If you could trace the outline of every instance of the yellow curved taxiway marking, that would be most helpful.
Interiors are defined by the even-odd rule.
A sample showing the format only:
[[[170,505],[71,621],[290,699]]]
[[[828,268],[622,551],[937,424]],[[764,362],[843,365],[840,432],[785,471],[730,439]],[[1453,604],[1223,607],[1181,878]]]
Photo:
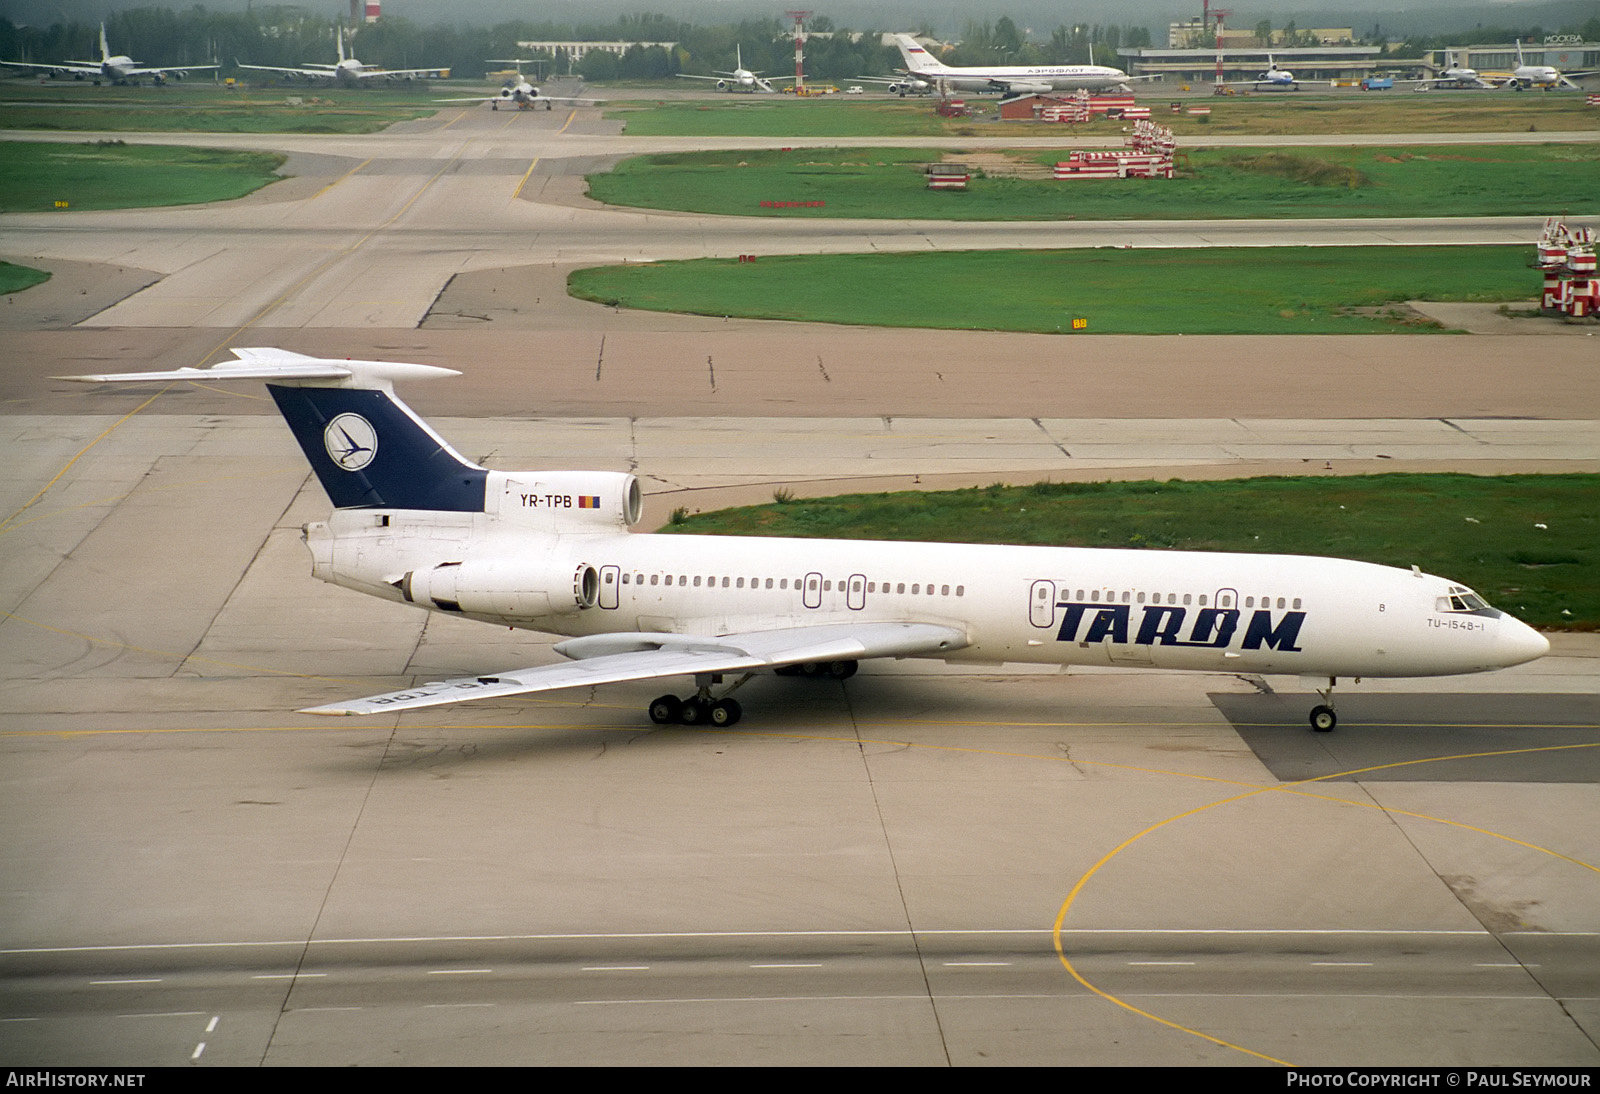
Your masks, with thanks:
[[[1347,805],[1378,810],[1388,815],[1406,816],[1435,822],[1503,840],[1525,848],[1540,852],[1600,874],[1600,867],[1550,849],[1480,827],[1409,811],[1390,809],[1378,803],[1304,794],[1297,788],[1315,783],[1383,770],[1426,763],[1600,747],[1600,741],[1580,744],[1511,749],[1409,760],[1340,772],[1276,786],[1262,787],[1187,810],[1152,825],[1128,838],[1109,851],[1080,877],[1061,906],[1053,926],[1053,940],[1058,959],[1075,981],[1094,994],[1130,1012],[1168,1027],[1253,1057],[1286,1066],[1295,1066],[1288,1062],[1244,1047],[1148,1012],[1094,985],[1079,972],[1066,955],[1062,934],[1064,922],[1073,904],[1093,877],[1114,858],[1145,837],[1163,828],[1217,807],[1228,805],[1269,793],[1284,793]]]

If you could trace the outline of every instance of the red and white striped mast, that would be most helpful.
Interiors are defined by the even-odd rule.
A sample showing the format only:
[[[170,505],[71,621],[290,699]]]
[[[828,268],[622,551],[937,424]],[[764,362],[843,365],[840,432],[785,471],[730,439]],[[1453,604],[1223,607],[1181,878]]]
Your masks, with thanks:
[[[807,10],[790,10],[785,13],[794,20],[795,26],[794,36],[795,48],[795,87],[797,95],[804,85],[803,58],[803,42],[804,20],[814,12]]]

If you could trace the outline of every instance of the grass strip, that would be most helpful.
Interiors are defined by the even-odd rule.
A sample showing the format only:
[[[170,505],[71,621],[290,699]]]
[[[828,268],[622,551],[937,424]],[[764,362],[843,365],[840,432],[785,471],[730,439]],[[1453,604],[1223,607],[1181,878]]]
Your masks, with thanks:
[[[11,263],[0,261],[0,295],[18,292],[48,280],[52,275],[45,271]]]
[[[590,268],[569,275],[569,291],[583,299],[647,310],[877,326],[1057,333],[1226,333],[1231,334],[1386,333],[1441,330],[1401,303],[1408,300],[1496,302],[1536,298],[1541,282],[1527,267],[1532,247],[1465,246],[1461,247],[1333,247],[927,252],[855,255],[761,256],[753,263],[730,258]]]
[[[123,145],[119,140],[80,144],[33,142],[0,142],[0,212],[115,209],[207,203],[241,197],[277,180],[276,171],[285,158],[274,153],[244,152],[151,145]]]
[[[1170,180],[1133,179],[1062,182],[1049,178],[975,177],[965,191],[928,191],[923,166],[931,161],[972,159],[984,172],[1039,169],[1066,157],[1062,149],[976,155],[925,148],[812,149],[721,151],[633,157],[588,179],[590,196],[609,204],[730,215],[830,218],[1008,220],[1098,220],[1549,215],[1558,211],[1574,216],[1600,212],[1600,144],[1338,147],[1282,149],[1198,149],[1181,152],[1178,177]]]
[[[0,103],[0,129],[75,132],[360,133],[377,132],[396,122],[431,116],[441,108],[427,99],[447,92],[391,92],[380,89],[298,88],[244,90],[202,85],[155,87],[91,87],[82,83],[56,87],[13,81],[5,88],[5,102]]]
[[[1152,107],[1152,116],[1181,136],[1256,134],[1262,135],[1472,132],[1596,131],[1600,120],[1581,94],[1503,95],[1468,93],[1298,93],[1172,98],[1172,88],[1142,85],[1136,93],[1140,105]],[[932,98],[885,99],[870,92],[861,97],[794,100],[788,96],[733,96],[711,101],[652,100],[616,101],[606,107],[605,118],[625,122],[630,136],[718,136],[867,137],[875,135],[916,136],[1055,136],[1068,143],[1079,134],[1102,136],[1119,134],[1124,122],[1102,117],[1082,125],[1029,122],[995,122],[997,99],[972,95],[963,97],[979,114],[969,119],[946,119],[934,114]],[[1186,113],[1193,105],[1212,110],[1203,118]]]

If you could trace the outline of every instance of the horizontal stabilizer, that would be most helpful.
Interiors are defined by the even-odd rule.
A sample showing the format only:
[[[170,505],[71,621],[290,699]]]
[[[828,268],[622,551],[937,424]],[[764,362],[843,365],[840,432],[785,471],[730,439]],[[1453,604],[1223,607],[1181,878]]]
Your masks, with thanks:
[[[557,664],[431,683],[407,690],[305,709],[301,713],[332,715],[364,715],[437,706],[476,699],[499,698],[569,688],[667,677],[744,672],[810,662],[936,654],[961,648],[969,643],[964,631],[940,624],[883,622],[854,624],[832,624],[716,636],[665,634],[616,634],[574,639],[556,646],[557,650],[580,659],[570,664]],[[624,652],[598,652],[621,648]]]
[[[238,360],[222,362],[204,369],[186,367],[168,371],[61,376],[54,379],[91,383],[114,383],[123,382],[257,380],[293,386],[295,381],[311,381],[326,385],[362,388],[387,387],[397,381],[460,375],[456,370],[428,365],[343,359],[322,359],[271,347],[250,348],[238,347],[231,350]]]

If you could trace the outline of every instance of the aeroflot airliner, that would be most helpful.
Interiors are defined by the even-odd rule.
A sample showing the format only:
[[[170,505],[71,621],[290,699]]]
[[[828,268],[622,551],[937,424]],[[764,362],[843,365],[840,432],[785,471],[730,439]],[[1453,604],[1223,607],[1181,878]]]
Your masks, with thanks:
[[[263,379],[336,509],[303,530],[317,578],[374,596],[499,625],[569,636],[555,647],[570,663],[502,671],[313,708],[311,714],[367,714],[624,681],[693,676],[697,691],[684,698],[664,694],[647,708],[652,722],[732,726],[742,715],[737,701],[712,689],[727,677],[760,671],[848,678],[865,657],[915,657],[957,662],[1117,666],[1327,678],[1309,722],[1319,732],[1336,726],[1332,692],[1339,676],[1405,677],[1471,673],[1521,664],[1548,652],[1547,639],[1458,584],[1422,572],[1329,558],[1256,554],[639,534],[628,531],[641,517],[641,489],[633,475],[590,471],[506,472],[488,470],[465,460],[394,395],[393,382],[459,374],[428,365],[313,358],[281,350],[238,348],[235,360],[204,369],[69,377],[84,382]]]

